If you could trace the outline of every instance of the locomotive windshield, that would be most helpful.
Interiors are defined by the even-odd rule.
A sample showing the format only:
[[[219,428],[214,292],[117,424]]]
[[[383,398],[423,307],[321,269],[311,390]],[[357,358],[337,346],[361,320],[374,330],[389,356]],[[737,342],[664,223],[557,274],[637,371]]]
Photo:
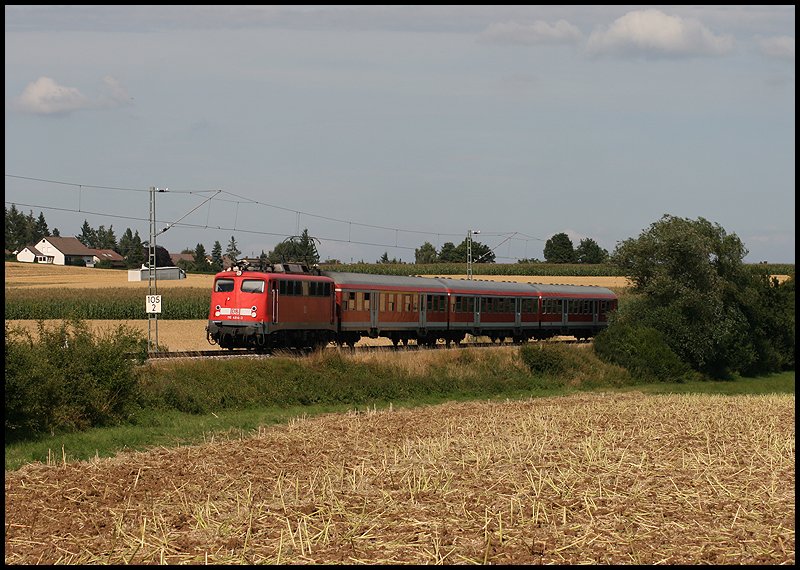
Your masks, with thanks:
[[[263,293],[265,284],[264,280],[258,280],[246,279],[242,281],[241,288],[241,292],[256,293]]]
[[[215,287],[215,292],[232,292],[234,289],[234,279],[228,279],[222,278],[216,280]]]

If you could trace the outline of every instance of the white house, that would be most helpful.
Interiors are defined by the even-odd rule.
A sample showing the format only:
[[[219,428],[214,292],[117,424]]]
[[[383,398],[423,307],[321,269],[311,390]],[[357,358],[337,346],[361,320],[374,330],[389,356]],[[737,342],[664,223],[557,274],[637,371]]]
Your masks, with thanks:
[[[92,265],[94,261],[95,251],[85,246],[75,237],[44,237],[37,244],[23,248],[17,255],[17,260],[23,262],[49,263],[56,265],[64,265],[77,262],[83,265]]]

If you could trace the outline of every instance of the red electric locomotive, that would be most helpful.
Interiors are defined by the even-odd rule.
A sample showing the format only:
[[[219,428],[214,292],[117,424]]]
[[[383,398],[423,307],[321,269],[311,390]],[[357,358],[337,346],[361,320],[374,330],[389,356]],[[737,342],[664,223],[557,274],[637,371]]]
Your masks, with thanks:
[[[243,263],[215,275],[207,327],[207,340],[226,349],[243,348],[267,351],[278,348],[311,349],[326,345],[335,339],[337,327],[333,280],[314,272],[299,264],[273,264],[262,270],[251,270]]]
[[[582,340],[590,338],[607,326],[607,313],[616,308],[617,297],[610,289],[592,286],[553,285],[475,280],[312,271],[302,264],[276,264],[257,270],[241,264],[215,275],[207,331],[208,342],[228,349],[241,348],[269,351],[278,348],[313,349],[334,342],[353,346],[363,337],[386,337],[396,345],[412,340],[421,345],[433,345],[439,340],[459,344],[467,335],[486,336],[495,341],[510,339],[517,342],[568,334]]]

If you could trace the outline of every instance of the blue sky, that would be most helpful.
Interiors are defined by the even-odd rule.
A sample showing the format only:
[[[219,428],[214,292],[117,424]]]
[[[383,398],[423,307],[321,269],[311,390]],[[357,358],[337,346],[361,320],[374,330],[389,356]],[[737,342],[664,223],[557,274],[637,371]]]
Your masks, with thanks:
[[[156,195],[159,244],[174,252],[202,243],[209,252],[216,240],[225,248],[233,235],[242,253],[256,255],[306,228],[317,238],[321,258],[374,262],[383,254],[410,262],[421,243],[461,243],[470,229],[482,231],[474,238],[494,249],[498,263],[542,257],[546,239],[565,231],[576,246],[587,237],[611,252],[620,241],[637,236],[666,214],[693,219],[704,218],[739,236],[749,251],[747,262],[795,263],[795,6],[13,6],[5,5],[5,203],[44,217],[62,236],[79,234],[81,225],[113,227],[118,239],[127,227],[149,237],[149,187],[169,189]]]

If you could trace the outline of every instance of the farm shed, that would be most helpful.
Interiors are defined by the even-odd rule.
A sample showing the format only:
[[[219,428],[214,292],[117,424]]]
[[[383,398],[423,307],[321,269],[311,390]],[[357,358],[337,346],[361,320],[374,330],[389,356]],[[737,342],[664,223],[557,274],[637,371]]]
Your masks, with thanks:
[[[157,280],[177,280],[186,278],[186,272],[178,267],[155,267],[156,272],[155,276]],[[128,270],[128,281],[147,281],[150,277],[149,268],[143,267],[142,269]]]

